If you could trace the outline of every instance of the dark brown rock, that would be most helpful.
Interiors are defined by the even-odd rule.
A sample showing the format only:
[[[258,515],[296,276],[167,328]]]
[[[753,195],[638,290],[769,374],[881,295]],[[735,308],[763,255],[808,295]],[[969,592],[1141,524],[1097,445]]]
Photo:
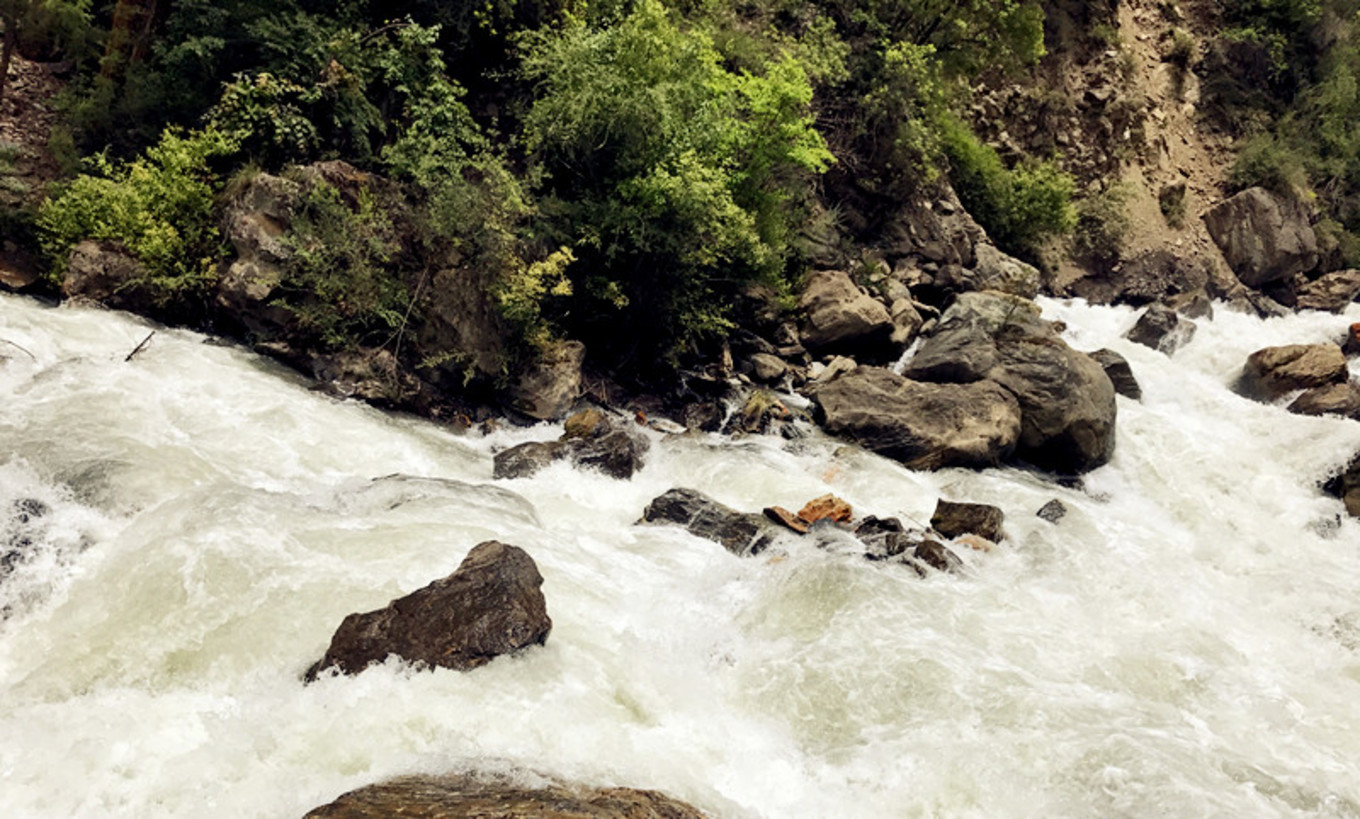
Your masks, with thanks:
[[[681,525],[693,535],[719,543],[730,552],[739,556],[751,556],[763,551],[773,539],[773,527],[760,515],[743,513],[726,506],[695,490],[676,487],[653,500],[644,511],[643,522]]]
[[[457,774],[441,776],[409,776],[344,793],[331,803],[308,812],[305,819],[392,819],[397,816],[418,819],[619,819],[703,819],[704,815],[693,807],[655,791],[620,788],[595,788],[536,777],[523,777],[524,783],[502,776]]]
[[[1100,349],[1088,355],[1099,364],[1109,378],[1117,394],[1136,400],[1141,400],[1141,388],[1136,379],[1127,360],[1120,354],[1112,350],[1106,349]]]
[[[520,376],[509,392],[514,408],[533,418],[541,420],[559,420],[567,414],[581,393],[582,367],[586,351],[584,345],[577,341],[559,341],[540,353],[537,358]]]
[[[1000,542],[1003,538],[1004,513],[997,507],[983,504],[957,503],[942,499],[938,501],[931,519],[931,526],[944,537],[952,539],[964,534],[975,534],[994,542]]]
[[[914,545],[907,554],[916,561],[940,572],[959,572],[964,566],[960,558],[944,545],[932,539],[927,538]]]
[[[1319,261],[1317,240],[1306,209],[1300,202],[1257,187],[1248,189],[1216,205],[1203,216],[1210,234],[1240,281],[1249,287],[1257,287],[1311,270]]]
[[[1348,377],[1347,360],[1337,344],[1315,344],[1311,345],[1289,345],[1258,350],[1249,357],[1236,386],[1240,393],[1257,400],[1272,401],[1292,391],[1345,382]]]
[[[1060,500],[1054,499],[1044,504],[1036,513],[1037,516],[1050,523],[1056,523],[1067,514],[1067,510],[1064,504]]]
[[[545,642],[552,626],[540,587],[543,580],[534,561],[520,548],[495,541],[485,541],[472,549],[454,573],[372,612],[348,615],[337,630],[324,657],[307,672],[309,682],[326,669],[335,668],[344,674],[356,674],[394,654],[410,662],[467,671],[490,662],[494,657]]]
[[[549,442],[529,442],[512,447],[497,453],[493,459],[493,477],[497,479],[511,479],[531,476],[555,461],[567,456],[567,446],[560,441]]]
[[[631,425],[608,417],[592,407],[573,416],[565,423],[565,431],[559,440],[552,442],[530,442],[507,449],[494,455],[493,476],[497,478],[515,478],[531,476],[555,460],[568,459],[577,466],[596,469],[616,479],[628,479],[643,466],[651,443]]]

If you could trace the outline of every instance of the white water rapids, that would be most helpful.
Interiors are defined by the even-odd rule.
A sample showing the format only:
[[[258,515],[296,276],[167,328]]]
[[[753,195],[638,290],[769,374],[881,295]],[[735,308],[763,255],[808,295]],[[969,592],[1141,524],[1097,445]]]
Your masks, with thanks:
[[[1227,387],[1250,352],[1266,345],[1334,340],[1359,316],[1307,314],[1263,322],[1222,308],[1173,359],[1121,339],[1135,311],[1043,301],[1079,350],[1108,346],[1126,355],[1145,391],[1142,403],[1120,398],[1116,457],[1074,490],[1016,469],[919,473],[818,435],[792,444],[776,438],[655,437],[647,468],[625,483],[558,464],[528,480],[492,481],[495,449],[561,433],[554,425],[469,436],[320,395],[275,365],[185,331],[163,329],[130,363],[123,359],[151,328],[133,317],[0,298],[0,544],[27,538],[31,557],[0,583],[0,811],[6,817],[295,817],[349,789],[404,773],[520,766],[578,781],[660,789],[719,817],[1360,816],[1360,525],[1315,485],[1360,449],[1360,422],[1297,416],[1234,396]],[[472,546],[491,537],[521,546],[538,562],[554,627],[546,645],[469,672],[414,672],[395,663],[304,687],[299,680],[347,613],[374,609],[453,570]],[[1000,505],[1011,540],[989,554],[960,549],[969,571],[920,579],[908,569],[793,542],[746,560],[675,528],[634,526],[648,500],[675,486],[695,487],[738,509],[791,506],[832,491],[864,513],[928,520],[938,497]],[[1054,497],[1070,510],[1055,526],[1033,514]]]

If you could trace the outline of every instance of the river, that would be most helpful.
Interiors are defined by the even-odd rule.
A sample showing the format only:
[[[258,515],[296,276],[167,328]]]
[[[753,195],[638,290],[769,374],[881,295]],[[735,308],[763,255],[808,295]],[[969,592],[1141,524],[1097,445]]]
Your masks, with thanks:
[[[492,481],[492,453],[510,444],[557,437],[560,425],[467,434],[318,394],[274,363],[187,331],[162,328],[130,362],[123,359],[154,327],[126,314],[0,299],[0,545],[29,544],[0,587],[0,804],[6,817],[295,817],[349,789],[404,773],[524,767],[585,782],[661,789],[718,817],[1360,816],[1360,525],[1316,485],[1360,448],[1360,422],[1297,416],[1237,397],[1228,388],[1248,353],[1267,345],[1334,340],[1360,315],[1304,314],[1266,321],[1220,309],[1172,359],[1121,339],[1135,311],[1041,299],[1079,350],[1109,346],[1128,357],[1145,393],[1141,402],[1120,398],[1116,456],[1073,489],[1021,469],[919,473],[817,434],[801,440],[655,434],[647,468],[623,483],[559,463],[529,479]],[[522,547],[538,562],[554,627],[546,645],[469,672],[416,672],[395,663],[305,686],[299,680],[347,612],[370,610],[452,571],[474,544],[493,537]],[[673,486],[695,487],[736,508],[791,507],[833,491],[862,512],[927,522],[938,498],[989,503],[1005,510],[1010,540],[988,554],[960,548],[966,572],[920,579],[911,570],[791,540],[749,560],[674,528],[634,525],[648,501]],[[1069,510],[1055,525],[1034,514],[1055,497]]]

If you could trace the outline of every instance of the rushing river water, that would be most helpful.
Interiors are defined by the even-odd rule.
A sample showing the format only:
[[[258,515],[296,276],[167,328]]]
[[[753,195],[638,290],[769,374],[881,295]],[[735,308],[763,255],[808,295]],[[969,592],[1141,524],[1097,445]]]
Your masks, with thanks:
[[[189,332],[162,329],[131,362],[123,360],[151,327],[123,314],[44,306],[6,295],[0,304],[0,548],[25,539],[29,555],[0,584],[0,813],[8,817],[295,817],[351,788],[403,773],[521,766],[581,781],[658,788],[718,816],[1360,816],[1360,526],[1315,485],[1360,449],[1360,422],[1300,417],[1237,397],[1227,389],[1248,353],[1266,345],[1335,339],[1359,314],[1259,320],[1222,309],[1174,359],[1122,340],[1135,312],[1043,301],[1079,350],[1109,346],[1127,355],[1145,391],[1142,403],[1120,398],[1115,460],[1071,490],[1025,470],[915,472],[819,435],[800,441],[656,435],[647,468],[625,483],[558,464],[528,480],[492,481],[492,455],[499,447],[560,434],[555,426],[467,435],[320,395],[272,363]],[[547,644],[472,672],[413,672],[395,663],[304,687],[299,680],[346,613],[373,609],[453,570],[471,546],[491,537],[524,547],[538,562],[554,627]],[[793,507],[830,490],[865,512],[927,521],[939,496],[1003,507],[1011,540],[989,554],[962,549],[967,574],[929,576],[792,541],[745,561],[675,528],[634,526],[648,500],[674,486],[694,486],[737,508]],[[1033,514],[1054,497],[1070,510],[1055,526]]]

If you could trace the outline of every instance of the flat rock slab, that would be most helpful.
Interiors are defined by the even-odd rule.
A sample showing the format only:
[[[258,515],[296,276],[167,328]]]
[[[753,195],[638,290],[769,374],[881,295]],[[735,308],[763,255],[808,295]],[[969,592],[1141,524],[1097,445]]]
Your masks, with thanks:
[[[490,662],[494,657],[545,642],[552,626],[541,589],[543,579],[531,557],[520,548],[495,541],[485,541],[472,549],[455,572],[375,611],[345,617],[323,658],[306,673],[309,682],[327,669],[336,668],[343,674],[356,674],[394,654],[412,662],[467,671]]]
[[[413,776],[364,787],[344,794],[331,803],[308,812],[304,819],[391,819],[396,816],[416,819],[514,819],[526,817],[552,817],[564,819],[703,819],[704,814],[693,807],[655,791],[624,788],[595,788],[555,781],[531,785],[519,784],[505,777],[481,777],[469,775]]]
[[[644,511],[642,522],[680,525],[692,534],[718,543],[737,556],[751,556],[764,550],[773,538],[773,527],[762,515],[739,512],[695,490],[676,487],[653,500]]]

